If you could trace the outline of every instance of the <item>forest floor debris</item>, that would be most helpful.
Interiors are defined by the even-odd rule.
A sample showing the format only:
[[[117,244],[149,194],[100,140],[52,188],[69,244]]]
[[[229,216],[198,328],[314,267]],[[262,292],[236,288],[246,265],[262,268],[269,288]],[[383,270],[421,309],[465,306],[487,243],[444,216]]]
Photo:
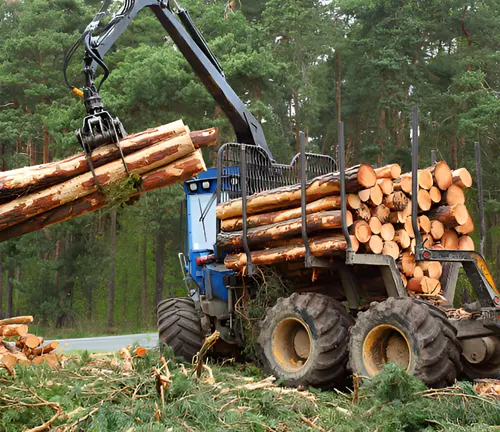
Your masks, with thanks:
[[[119,354],[69,356],[63,368],[52,369],[46,365],[16,365],[16,377],[0,370],[0,430],[8,432],[53,430],[60,432],[96,430],[94,431],[272,431],[281,432],[310,430],[331,431],[388,431],[411,430],[487,431],[500,423],[500,404],[497,391],[500,381],[484,380],[474,383],[461,382],[452,387],[444,389],[428,389],[420,382],[396,366],[390,365],[374,379],[365,381],[355,393],[351,391],[320,391],[312,388],[301,390],[281,387],[279,380],[265,375],[252,364],[204,364],[199,378],[192,367],[169,355],[161,356],[158,350],[147,351],[140,347],[127,347]]]

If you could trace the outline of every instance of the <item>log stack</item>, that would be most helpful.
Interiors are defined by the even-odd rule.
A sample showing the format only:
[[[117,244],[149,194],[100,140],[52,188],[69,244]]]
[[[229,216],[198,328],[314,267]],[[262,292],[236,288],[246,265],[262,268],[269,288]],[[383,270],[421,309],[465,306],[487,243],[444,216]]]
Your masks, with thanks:
[[[120,142],[129,174],[127,174],[116,145],[112,144],[96,149],[91,156],[97,180],[95,181],[84,153],[77,154],[69,158],[41,165],[27,167],[0,173],[0,241],[4,241],[101,208],[116,201],[117,195],[121,202],[146,192],[186,180],[206,170],[200,148],[213,145],[217,142],[217,132],[216,128],[191,132],[181,120],[126,137]]]
[[[54,341],[44,344],[44,338],[29,333],[27,324],[33,321],[33,316],[19,316],[0,320],[0,365],[12,373],[13,368],[16,364],[20,364],[24,365],[45,363],[54,368],[60,366],[60,359],[54,351],[59,345],[58,341]]]
[[[431,249],[446,249],[473,250],[474,245],[469,235],[474,231],[474,225],[466,207],[464,190],[472,185],[472,178],[464,167],[453,172],[445,162],[439,162],[418,172],[418,196],[412,197],[412,173],[402,174],[398,163],[376,169],[363,164],[347,170],[347,225],[354,250],[365,253],[390,255],[396,260],[404,283],[408,290],[414,293],[437,296],[441,288],[439,281],[442,271],[441,262],[415,262],[415,235],[411,221],[411,205],[418,205],[418,224],[424,245]],[[261,192],[247,198],[247,238],[251,253],[252,263],[260,265],[270,265],[291,261],[301,261],[305,255],[305,247],[301,238],[302,224],[300,202],[300,184]],[[345,239],[341,232],[341,220],[339,188],[339,173],[331,173],[317,178],[309,182],[306,190],[307,202],[307,228],[312,256],[329,257],[347,248]],[[235,199],[218,205],[216,213],[222,227],[217,240],[218,248],[229,252],[225,259],[226,268],[242,272],[248,259],[242,249],[242,199]]]

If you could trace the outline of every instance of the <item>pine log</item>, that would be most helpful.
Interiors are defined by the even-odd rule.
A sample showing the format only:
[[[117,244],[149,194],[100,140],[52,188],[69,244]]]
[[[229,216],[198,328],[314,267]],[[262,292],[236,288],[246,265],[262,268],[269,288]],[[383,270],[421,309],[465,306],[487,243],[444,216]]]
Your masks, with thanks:
[[[190,131],[190,136],[194,146],[197,149],[204,147],[212,147],[216,145],[218,140],[218,128],[209,128],[209,129],[194,131]]]
[[[408,277],[412,277],[416,266],[416,263],[415,258],[413,254],[407,251],[403,253],[401,259],[400,267],[403,274]]]
[[[385,197],[383,201],[384,205],[392,211],[400,211],[405,209],[408,204],[408,198],[403,192],[399,191],[400,192],[395,192]]]
[[[19,339],[20,344],[21,344],[31,349],[38,347],[40,344],[40,340],[36,335],[30,334],[28,333],[27,335]]]
[[[33,358],[33,363],[37,364],[41,364],[46,363],[50,368],[55,369],[59,368],[61,364],[56,354],[54,353],[50,353],[45,355]]]
[[[430,233],[434,240],[436,240],[436,241],[441,239],[445,231],[445,229],[443,223],[437,220],[435,220],[431,222],[431,228]]]
[[[0,173],[0,200],[11,199],[22,195],[31,194],[36,192],[64,182],[89,171],[88,163],[84,153],[80,153],[66,159],[45,164],[25,167]],[[121,147],[125,155],[129,154],[182,133],[186,133],[186,128],[181,120],[142,132],[128,136],[121,141]],[[95,168],[99,167],[118,159],[120,155],[117,146],[113,144],[98,148],[92,152],[91,159]],[[198,131],[194,133],[198,139],[206,131]]]
[[[406,230],[402,229],[398,229],[395,233],[393,240],[402,248],[400,249],[406,249],[410,246],[411,240]]]
[[[299,183],[295,185],[282,187],[276,189],[263,191],[252,195],[247,198],[247,211],[249,215],[275,210],[301,206],[301,187]],[[314,201],[325,196],[339,193],[340,189],[340,176],[339,172],[327,174],[317,177],[308,183],[306,191],[307,202]],[[376,174],[372,167],[368,165],[359,165],[346,170],[346,192],[353,193],[363,189],[373,187],[376,183]],[[217,206],[216,213],[217,218],[223,220],[242,215],[242,199],[235,199],[221,203]]]
[[[430,190],[429,189],[429,194],[432,202],[434,203],[438,203],[441,201],[442,197],[442,195],[440,189],[436,186],[432,186]]]
[[[44,355],[49,353],[58,348],[60,342],[56,341],[52,341],[46,344],[47,345],[36,347],[33,351],[33,355],[38,356]]]
[[[301,217],[301,207],[292,209],[252,215],[247,218],[247,227],[250,228],[272,224]],[[340,196],[336,195],[325,197],[307,204],[306,209],[306,214],[318,213],[323,211],[336,210],[340,209],[341,205],[340,200]],[[221,221],[221,229],[224,231],[231,231],[242,230],[243,226],[243,221],[241,217],[239,218],[232,218]]]
[[[374,216],[375,217],[371,217],[368,222],[371,230],[372,234],[376,234],[376,235],[380,234],[381,230],[382,224],[378,218]]]
[[[371,217],[377,217],[382,224],[386,223],[389,219],[391,211],[383,204],[381,204],[376,207],[372,208],[370,214]]]
[[[368,253],[377,254],[381,254],[383,250],[384,244],[384,243],[382,239],[379,235],[372,235],[369,241],[365,245],[365,247]]]
[[[418,208],[423,211],[427,211],[431,208],[432,204],[432,201],[430,195],[428,191],[424,189],[420,189],[418,192],[417,203],[418,201]]]
[[[441,277],[442,273],[442,265],[440,262],[436,261],[421,261],[417,263],[417,267],[421,268],[424,274],[423,275],[427,276],[434,279],[438,279]]]
[[[463,189],[456,185],[452,184],[447,190],[442,193],[442,199],[441,204],[446,205],[465,204],[465,195]]]
[[[392,194],[394,190],[394,186],[392,180],[387,178],[377,179],[377,184],[381,189],[384,195],[388,195]]]
[[[418,183],[419,187],[425,190],[429,190],[432,188],[433,184],[433,178],[431,173],[427,170],[419,170],[418,173]]]
[[[459,242],[458,234],[454,230],[448,229],[450,230],[446,230],[441,239],[441,244],[444,249],[449,250],[458,250]]]
[[[28,331],[28,326],[24,324],[7,324],[9,325],[4,325],[0,327],[0,337],[9,337],[18,336],[22,337],[27,335]]]
[[[430,248],[434,245],[434,241],[433,237],[429,234],[423,234],[421,237],[422,245],[426,248]]]
[[[395,231],[394,226],[390,223],[386,223],[382,225],[380,236],[385,242],[392,241],[395,235]]]
[[[284,238],[297,236],[301,234],[302,226],[302,218],[296,218],[294,219],[285,221],[270,225],[261,226],[249,229],[247,233],[248,245],[257,245],[262,243]],[[307,229],[308,233],[313,233],[325,229],[336,229],[341,228],[341,211],[337,210],[310,214],[307,217]],[[240,249],[243,245],[243,235],[242,231],[234,231],[232,232],[220,232],[217,237],[217,246],[222,249]],[[352,215],[349,210],[347,213],[347,226],[352,225]]]
[[[17,364],[17,360],[16,356],[12,353],[7,353],[0,355],[0,363],[6,365],[8,368],[12,369]]]
[[[412,212],[412,200],[410,199],[408,199],[408,203],[406,207],[401,212],[401,214],[400,219],[404,221],[407,217],[411,216]]]
[[[403,176],[393,181],[394,190],[397,191],[402,191],[408,194],[411,194],[412,190],[412,185],[411,176]]]
[[[452,183],[464,189],[467,188],[471,187],[473,183],[472,177],[468,170],[465,168],[460,168],[458,169],[453,171],[452,174]]]
[[[14,317],[2,319],[0,321],[0,326],[4,325],[13,324],[22,324],[29,323],[33,322],[33,316],[17,316],[19,317]]]
[[[401,219],[400,219],[402,215],[402,212],[398,211],[394,212],[390,212],[389,219],[388,217],[388,222],[392,223],[393,224],[398,224],[403,223],[405,222]]]
[[[375,174],[376,172],[377,179],[394,179],[398,178],[401,174],[401,168],[399,164],[391,164],[386,166],[378,168],[375,169]]]
[[[96,211],[104,207],[108,204],[108,197],[104,194],[100,192],[95,192],[77,200],[73,201],[49,211],[42,213],[19,224],[15,225],[0,232],[0,242],[2,242],[76,217],[91,212]],[[206,170],[205,164],[200,149],[193,153],[168,165],[144,174],[141,178],[141,182],[139,190],[131,196],[137,196],[143,193],[184,181]]]
[[[429,218],[425,215],[420,215],[417,220],[420,231],[421,232],[426,234],[430,233],[431,227],[431,222]]]
[[[371,206],[375,207],[381,204],[383,199],[383,193],[381,188],[377,184],[371,188],[360,191],[358,195],[361,201],[366,203]]]
[[[473,251],[475,248],[474,243],[471,237],[467,235],[466,235],[459,237],[458,248],[460,250]]]
[[[412,220],[410,216],[409,216],[405,219],[404,224],[404,228],[405,230],[408,234],[410,238],[414,238],[415,236],[414,230],[413,227]],[[417,218],[417,222],[418,224],[418,220]]]
[[[369,240],[372,234],[369,224],[363,220],[357,220],[350,226],[350,234],[354,235],[360,243],[367,243]]]
[[[399,247],[396,242],[392,241],[385,241],[384,244],[382,254],[390,256],[392,256],[396,261],[399,257],[400,252]]]
[[[408,281],[408,280],[406,276],[402,273],[400,273],[403,283],[403,284],[406,289]]]
[[[424,276],[424,272],[423,269],[418,266],[418,263],[416,267],[415,266],[413,277],[416,278],[422,278]]]
[[[361,201],[358,195],[359,194],[348,194],[347,197],[347,205],[350,210],[355,210],[359,209],[360,205],[361,205]]]
[[[469,216],[465,224],[460,226],[455,227],[455,229],[458,233],[463,234],[470,234],[474,232],[474,224],[471,216],[469,214]]]
[[[441,206],[430,210],[427,216],[431,219],[435,219],[441,221],[445,226],[449,228],[453,228],[466,223],[469,217],[469,215],[466,206],[463,204],[457,204],[452,206]]]
[[[452,182],[452,178],[453,178],[451,170],[445,161],[440,161],[433,166],[427,169],[433,175],[434,183],[437,187],[443,191],[447,190],[451,186]]]
[[[256,265],[271,265],[286,262],[301,261],[305,255],[305,248],[302,244],[297,246],[292,246],[269,249],[262,251],[251,252],[252,263]],[[335,237],[324,237],[315,239],[311,239],[309,244],[311,252],[314,256],[331,256],[337,251],[344,251],[347,247],[345,239],[341,236]],[[224,263],[227,268],[235,271],[239,271],[243,270],[247,263],[246,254],[240,253],[226,256]],[[356,252],[360,244],[355,237],[351,236],[352,247]]]
[[[427,294],[432,295],[438,295],[441,289],[441,286],[438,279],[435,279],[425,276],[420,278],[413,278],[408,280],[407,289],[413,292]]]
[[[32,217],[88,195],[98,190],[98,185],[90,172],[73,178],[65,182],[0,205],[0,231]],[[125,157],[126,162],[130,175],[140,175],[166,165],[186,155],[195,151],[194,147],[188,134],[184,133],[166,141],[162,141]],[[103,187],[109,187],[120,183],[127,179],[127,174],[121,160],[117,160],[95,169],[96,181]]]
[[[364,203],[360,203],[360,205],[358,209],[356,211],[356,217],[357,219],[361,219],[366,221],[370,221],[369,220],[371,216],[370,208]]]

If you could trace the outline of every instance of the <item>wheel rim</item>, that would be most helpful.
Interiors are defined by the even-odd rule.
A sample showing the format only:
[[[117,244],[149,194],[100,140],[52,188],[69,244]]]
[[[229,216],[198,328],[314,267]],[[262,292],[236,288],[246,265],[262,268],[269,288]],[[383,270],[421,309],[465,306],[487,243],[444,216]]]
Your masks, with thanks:
[[[381,371],[384,365],[391,362],[396,364],[409,371],[411,360],[411,351],[409,342],[403,332],[391,325],[384,324],[375,327],[369,332],[364,341],[363,346],[363,360],[366,370],[371,377]]]
[[[480,359],[475,359],[471,352],[467,356],[467,344],[471,342],[467,340],[462,342],[464,360],[469,369],[477,375],[493,377],[500,373],[500,339],[497,337],[486,337],[479,339],[479,342],[484,342],[484,353],[481,353],[484,357]]]
[[[312,338],[309,328],[302,320],[295,318],[288,318],[281,321],[277,326],[273,333],[272,340],[272,353],[277,363],[281,366],[284,371],[295,372],[303,368],[308,361],[312,348]]]

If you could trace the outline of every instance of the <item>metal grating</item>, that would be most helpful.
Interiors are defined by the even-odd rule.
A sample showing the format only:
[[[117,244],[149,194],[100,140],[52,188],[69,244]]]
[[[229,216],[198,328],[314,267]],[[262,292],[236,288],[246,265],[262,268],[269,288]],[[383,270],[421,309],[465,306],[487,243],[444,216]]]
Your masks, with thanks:
[[[300,160],[298,154],[293,158],[290,165],[273,163],[266,152],[262,148],[252,145],[245,145],[247,195],[284,186],[300,183]],[[218,203],[241,197],[241,161],[243,144],[227,143],[220,147],[218,154],[218,170],[220,177],[218,184]],[[306,171],[308,181],[320,175],[336,171],[336,163],[330,156],[306,153]]]

